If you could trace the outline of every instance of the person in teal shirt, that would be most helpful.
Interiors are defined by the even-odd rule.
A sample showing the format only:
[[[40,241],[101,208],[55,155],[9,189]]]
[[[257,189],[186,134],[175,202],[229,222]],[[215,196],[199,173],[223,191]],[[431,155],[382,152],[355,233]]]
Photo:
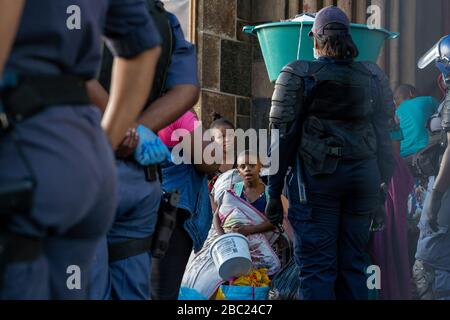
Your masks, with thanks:
[[[396,114],[400,122],[400,126],[403,132],[404,138],[401,142],[401,156],[405,158],[416,153],[426,147],[429,142],[429,134],[426,125],[431,116],[435,113],[438,107],[438,103],[432,96],[417,96],[416,88],[410,85],[401,85],[396,89],[394,96],[395,103],[397,107]]]

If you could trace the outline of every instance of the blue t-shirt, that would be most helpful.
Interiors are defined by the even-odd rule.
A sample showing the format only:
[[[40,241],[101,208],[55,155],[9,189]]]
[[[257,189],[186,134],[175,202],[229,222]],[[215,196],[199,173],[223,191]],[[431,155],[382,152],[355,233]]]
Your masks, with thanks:
[[[433,97],[425,96],[404,101],[399,107],[396,112],[396,114],[400,121],[400,126],[403,132],[404,138],[401,142],[401,157],[407,157],[414,154],[427,146],[429,141],[429,135],[426,126],[428,120],[436,111],[439,104]]]

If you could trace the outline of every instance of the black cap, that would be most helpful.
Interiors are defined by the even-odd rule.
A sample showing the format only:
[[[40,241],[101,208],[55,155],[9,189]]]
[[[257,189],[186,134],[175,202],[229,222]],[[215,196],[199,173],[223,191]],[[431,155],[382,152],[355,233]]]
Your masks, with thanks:
[[[312,30],[309,34],[309,36],[313,36],[313,34],[320,36],[332,35],[343,34],[348,34],[350,29],[350,23],[349,19],[346,14],[342,10],[335,6],[329,6],[322,9],[316,14],[315,19]],[[342,25],[338,27],[328,28],[326,27],[331,24],[337,24]]]

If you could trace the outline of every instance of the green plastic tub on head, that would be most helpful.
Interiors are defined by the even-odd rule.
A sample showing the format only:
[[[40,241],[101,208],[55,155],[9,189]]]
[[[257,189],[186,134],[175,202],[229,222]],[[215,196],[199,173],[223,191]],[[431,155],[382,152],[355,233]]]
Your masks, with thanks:
[[[275,81],[280,73],[283,67],[294,60],[305,60],[310,61],[314,60],[313,49],[313,40],[308,35],[312,28],[313,21],[297,22],[291,22],[282,22],[270,23],[257,26],[244,26],[243,31],[250,34],[257,35],[264,58],[270,81]],[[376,62],[385,40],[398,38],[399,33],[390,32],[384,29],[369,29],[368,25],[358,24],[351,24],[351,31],[352,37],[360,52],[357,61],[369,61]]]

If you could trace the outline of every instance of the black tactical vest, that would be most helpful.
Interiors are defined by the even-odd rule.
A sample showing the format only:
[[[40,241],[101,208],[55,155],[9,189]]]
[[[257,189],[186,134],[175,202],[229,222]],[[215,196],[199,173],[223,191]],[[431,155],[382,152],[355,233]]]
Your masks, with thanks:
[[[152,89],[148,100],[145,107],[149,106],[153,102],[164,94],[166,90],[165,85],[173,51],[174,49],[174,38],[170,21],[167,15],[162,2],[155,0],[147,0],[147,6],[150,14],[153,19],[162,39],[161,49],[162,50],[156,70]],[[98,79],[101,85],[109,92],[110,87],[112,66],[114,57],[106,45],[104,46],[101,70]]]
[[[307,106],[306,117],[303,128],[300,153],[305,165],[313,175],[334,173],[340,160],[361,160],[375,158],[377,149],[376,137],[371,118],[376,109],[379,98],[377,82],[375,76],[360,63],[352,62],[345,64],[313,62],[307,77],[312,83],[312,87],[304,104]]]

